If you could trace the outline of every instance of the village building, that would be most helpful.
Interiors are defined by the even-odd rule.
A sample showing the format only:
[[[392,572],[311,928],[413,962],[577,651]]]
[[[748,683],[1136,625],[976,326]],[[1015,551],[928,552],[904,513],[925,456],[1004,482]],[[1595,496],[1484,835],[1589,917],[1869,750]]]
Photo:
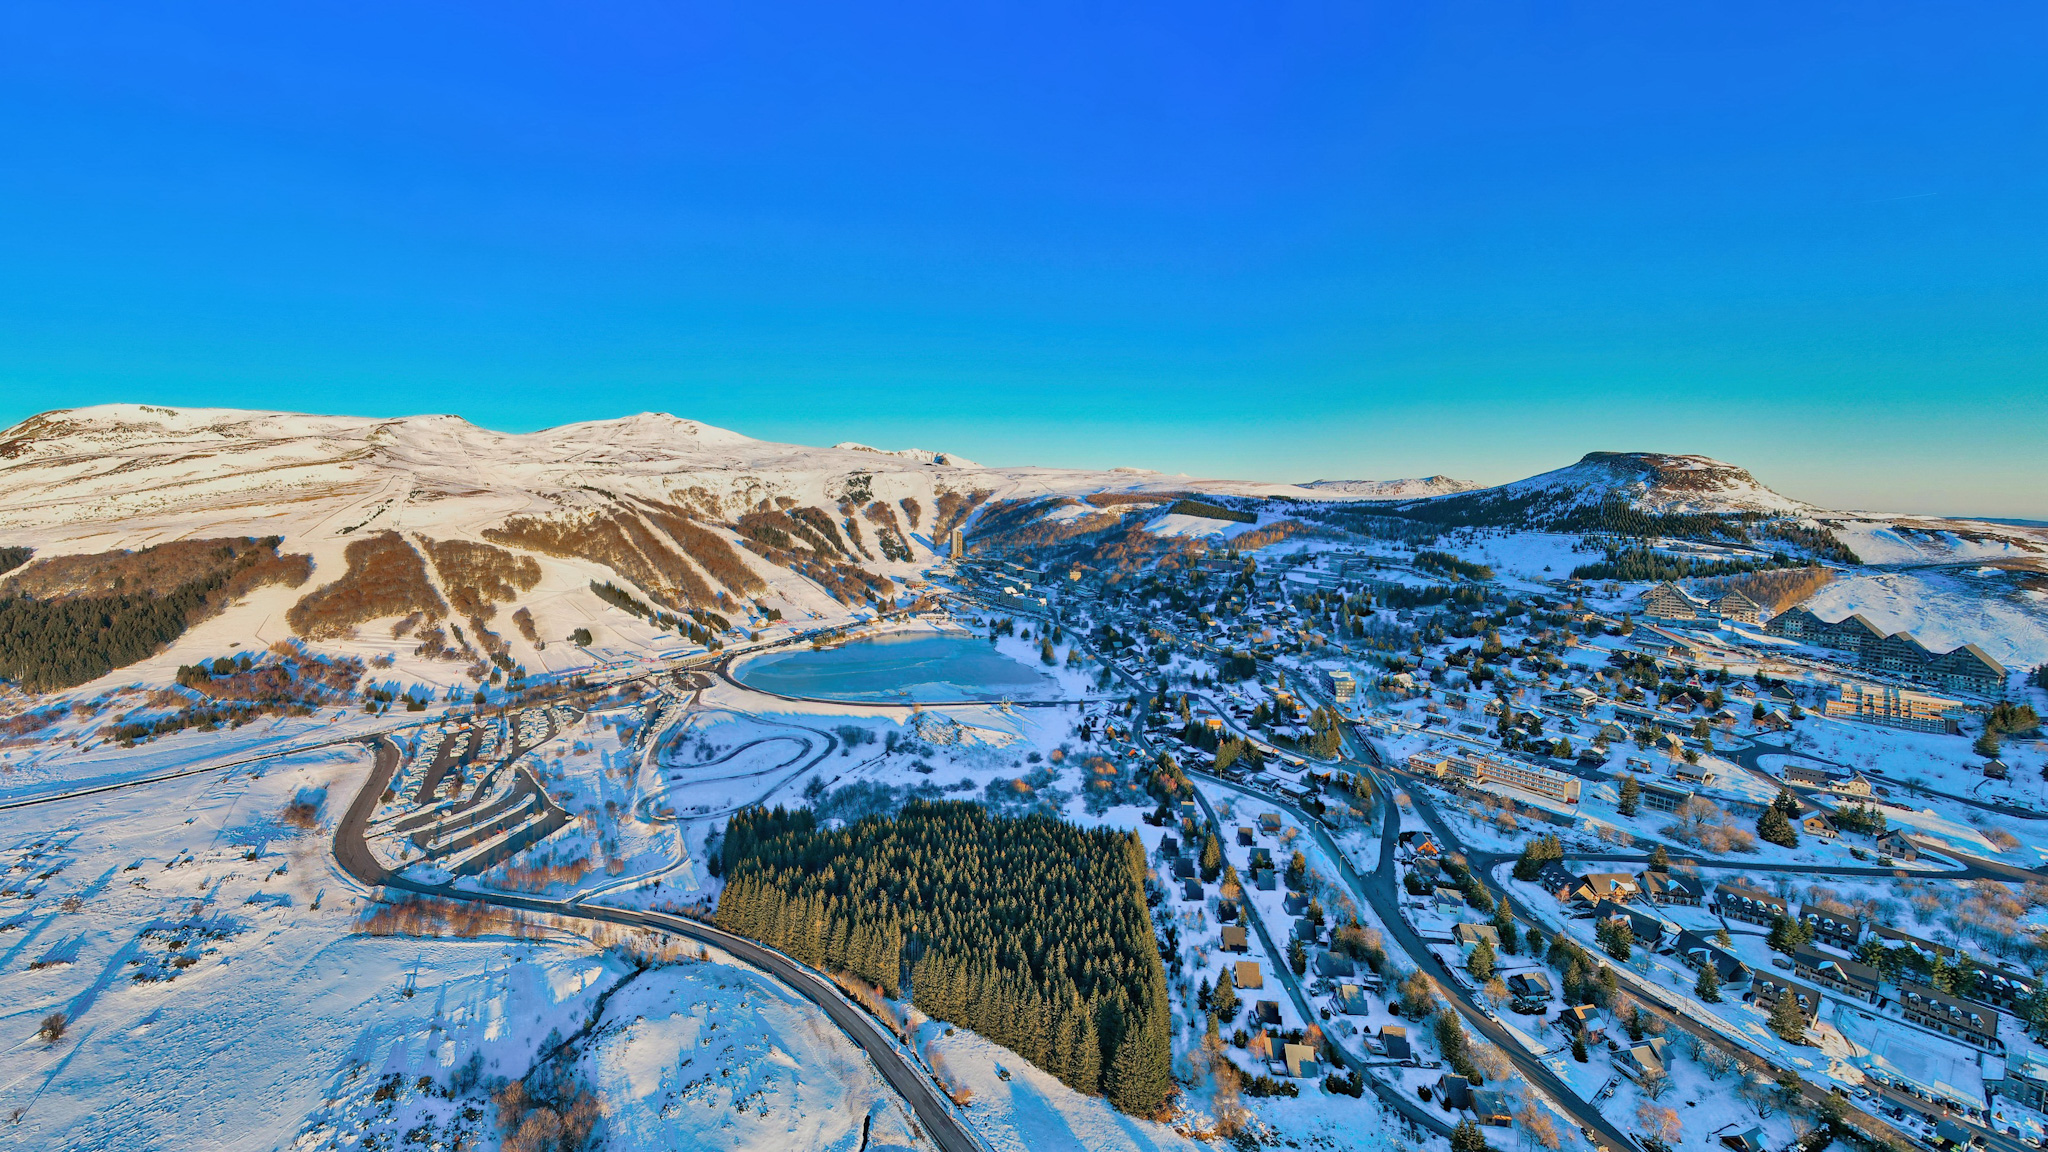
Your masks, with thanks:
[[[1780,998],[1788,995],[1794,997],[1799,1009],[1809,1024],[1815,1020],[1823,997],[1817,989],[1798,984],[1772,972],[1759,972],[1753,980],[1751,998],[1759,1007],[1768,1010],[1774,1008]]]
[[[1719,913],[1726,917],[1768,927],[1779,917],[1790,918],[1791,912],[1788,903],[1780,898],[1736,882],[1722,882],[1716,890]]]
[[[1796,975],[1850,998],[1871,1003],[1878,1002],[1881,974],[1874,967],[1852,960],[1841,959],[1820,953],[1810,948],[1795,948],[1792,958]]]
[[[1645,897],[1655,904],[1672,904],[1697,907],[1704,903],[1704,883],[1694,877],[1665,872],[1647,871],[1638,875],[1638,882]]]

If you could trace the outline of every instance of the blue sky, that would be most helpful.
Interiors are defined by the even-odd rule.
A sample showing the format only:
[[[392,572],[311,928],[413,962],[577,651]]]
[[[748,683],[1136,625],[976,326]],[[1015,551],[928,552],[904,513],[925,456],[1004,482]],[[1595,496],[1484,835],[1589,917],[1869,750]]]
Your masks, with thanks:
[[[1839,506],[2048,517],[2048,72],[2038,62],[2048,14],[2039,4],[916,4],[100,4],[16,0],[0,22],[0,423],[50,408],[120,400],[384,414],[450,411],[508,431],[658,408],[772,439],[946,448],[988,462],[1116,466],[1274,479],[1450,474],[1494,482],[1550,468],[1595,449],[1704,452],[1745,465],[1787,494]]]

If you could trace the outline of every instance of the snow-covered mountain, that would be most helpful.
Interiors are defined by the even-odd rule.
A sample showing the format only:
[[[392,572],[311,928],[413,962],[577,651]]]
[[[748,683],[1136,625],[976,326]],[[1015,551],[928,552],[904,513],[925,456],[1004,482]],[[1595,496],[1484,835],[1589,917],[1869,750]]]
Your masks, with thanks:
[[[1506,484],[1393,505],[1397,510],[1472,523],[1523,523],[1533,525],[1553,521],[1577,511],[1620,505],[1652,514],[1702,513],[1723,515],[1748,512],[1800,516],[1817,512],[1813,507],[1770,490],[1742,468],[1704,456],[1638,452],[1591,452],[1569,466]]]
[[[1338,496],[1367,501],[1385,501],[1419,499],[1468,491],[1483,487],[1478,483],[1440,475],[1389,480],[1339,480],[1319,479],[1305,483],[1301,486],[1329,496]]]
[[[504,652],[530,669],[565,665],[543,647],[584,629],[623,652],[644,650],[692,621],[833,620],[903,599],[954,528],[1000,506],[1017,522],[1062,515],[1078,498],[1096,498],[1087,513],[1116,524],[1114,509],[1160,509],[1183,494],[1314,496],[1291,485],[1195,480],[1143,471],[984,467],[949,452],[779,444],[659,412],[507,435],[444,414],[385,419],[121,404],[42,413],[0,433],[0,548],[32,548],[31,564],[0,578],[0,590],[45,596],[135,588],[147,567],[149,589],[163,594],[172,553],[123,561],[120,554],[177,542],[177,580],[199,579],[207,553],[190,542],[277,537],[287,563],[269,562],[232,585],[242,606],[203,623],[159,661],[168,667],[230,646],[311,640],[371,657],[443,644],[466,659]],[[599,599],[591,585],[613,585],[625,598]]]

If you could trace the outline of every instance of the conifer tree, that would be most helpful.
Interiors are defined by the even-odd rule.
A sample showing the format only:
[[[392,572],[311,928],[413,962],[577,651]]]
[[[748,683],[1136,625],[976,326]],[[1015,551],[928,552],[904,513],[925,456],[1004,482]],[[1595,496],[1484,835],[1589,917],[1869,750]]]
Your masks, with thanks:
[[[1639,809],[1641,788],[1634,774],[1623,774],[1620,788],[1617,809],[1621,815],[1632,817],[1636,815]]]
[[[1493,978],[1496,965],[1496,956],[1494,948],[1490,942],[1482,938],[1474,948],[1467,961],[1467,969],[1477,982],[1483,983]]]
[[[1758,819],[1756,827],[1758,837],[1768,842],[1788,848],[1797,848],[1799,841],[1795,831],[1783,811],[1774,805],[1766,810]]]
[[[1227,965],[1219,977],[1211,997],[1211,1004],[1216,1015],[1225,1023],[1232,1021],[1238,1012],[1239,1003],[1231,970]]]
[[[1496,908],[1492,924],[1501,941],[1501,949],[1511,956],[1520,954],[1521,940],[1511,910],[1506,902],[1502,901]]]
[[[1659,844],[1653,851],[1648,864],[1648,870],[1653,872],[1670,873],[1670,861],[1668,853],[1664,845]]]
[[[1201,850],[1200,859],[1200,872],[1204,883],[1212,883],[1216,881],[1221,871],[1223,860],[1223,849],[1220,841],[1213,830],[1206,834]]]
[[[1792,1044],[1803,1044],[1805,1040],[1806,1019],[1798,1006],[1796,996],[1789,988],[1780,993],[1772,1007],[1769,1017],[1770,1027],[1785,1041]]]
[[[1720,986],[1717,965],[1709,957],[1701,968],[1695,988],[1695,994],[1703,1003],[1721,1003]]]

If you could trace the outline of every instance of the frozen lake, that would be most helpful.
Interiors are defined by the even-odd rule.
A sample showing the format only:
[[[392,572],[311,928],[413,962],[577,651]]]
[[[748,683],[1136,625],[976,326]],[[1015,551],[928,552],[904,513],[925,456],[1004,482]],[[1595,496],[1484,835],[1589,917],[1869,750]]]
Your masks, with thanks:
[[[934,633],[908,633],[855,640],[835,648],[771,653],[747,659],[734,666],[733,677],[747,687],[781,695],[855,702],[938,703],[1050,698],[1060,694],[1054,678],[995,651],[986,640]]]

